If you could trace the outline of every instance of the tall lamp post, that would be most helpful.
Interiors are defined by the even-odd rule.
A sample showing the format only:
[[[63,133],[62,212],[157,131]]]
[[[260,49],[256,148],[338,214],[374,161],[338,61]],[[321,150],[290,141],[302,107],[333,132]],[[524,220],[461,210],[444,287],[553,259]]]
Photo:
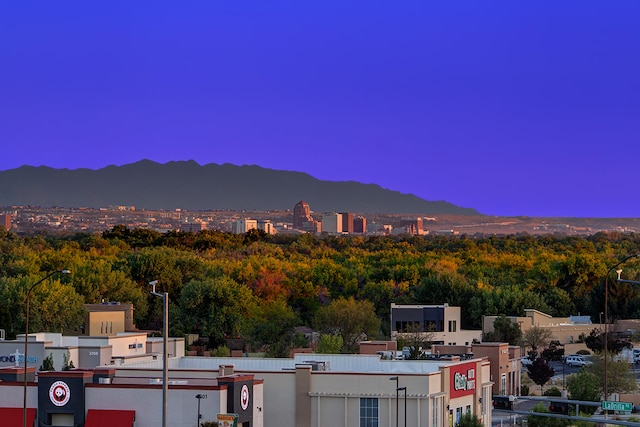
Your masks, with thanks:
[[[406,386],[404,387],[399,387],[397,388],[397,392],[402,391],[404,392],[404,427],[407,427],[407,388]]]
[[[399,394],[398,394],[400,389],[399,386],[399,379],[398,375],[393,377],[389,378],[389,380],[395,380],[396,382],[396,427],[399,427]]]
[[[29,316],[30,294],[35,287],[49,278],[56,274],[70,274],[69,270],[63,269],[65,270],[56,270],[49,273],[41,279],[32,285],[30,287],[27,292],[25,302],[25,336],[24,355],[23,390],[23,427],[27,427],[27,376],[28,354],[28,345],[29,323]]]
[[[640,254],[633,254],[625,257],[620,261],[609,269],[606,274],[605,279],[605,287],[604,326],[604,388],[603,386],[604,394],[604,400],[608,400],[608,343],[609,339],[608,334],[609,327],[608,306],[608,279],[611,272],[619,266],[629,260],[633,258],[640,257]]]
[[[163,372],[162,399],[163,403],[162,414],[162,427],[168,427],[168,402],[167,398],[168,390],[168,362],[167,358],[168,336],[168,292],[160,293],[156,292],[156,286],[158,282],[156,279],[148,283],[152,286],[151,294],[155,296],[163,298]]]
[[[198,394],[195,396],[197,400],[198,398],[197,413],[197,427],[199,427],[201,426],[200,419],[201,421],[201,416],[200,409],[201,399],[207,399],[207,394]]]

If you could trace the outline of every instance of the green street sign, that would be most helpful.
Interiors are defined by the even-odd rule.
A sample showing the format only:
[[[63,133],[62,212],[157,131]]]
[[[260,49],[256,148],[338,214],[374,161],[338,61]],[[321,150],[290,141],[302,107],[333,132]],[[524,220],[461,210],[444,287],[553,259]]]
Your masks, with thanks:
[[[631,412],[633,408],[633,404],[629,402],[607,401],[601,401],[601,407],[603,410],[618,411]]]

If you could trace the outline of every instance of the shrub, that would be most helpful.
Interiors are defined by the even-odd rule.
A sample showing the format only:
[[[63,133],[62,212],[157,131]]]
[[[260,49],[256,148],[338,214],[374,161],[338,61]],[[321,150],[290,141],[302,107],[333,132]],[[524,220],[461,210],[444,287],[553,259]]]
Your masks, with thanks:
[[[576,352],[578,353],[575,354],[586,355],[590,355],[591,353],[591,352],[587,350],[582,349]]]
[[[210,355],[213,357],[229,357],[231,354],[230,349],[225,345],[221,345],[214,349],[210,350]]]
[[[529,396],[529,394],[530,390],[528,385],[524,384],[520,386],[520,395],[523,396]]]
[[[543,395],[546,396],[560,396],[562,395],[561,390],[557,387],[554,386],[544,391]]]

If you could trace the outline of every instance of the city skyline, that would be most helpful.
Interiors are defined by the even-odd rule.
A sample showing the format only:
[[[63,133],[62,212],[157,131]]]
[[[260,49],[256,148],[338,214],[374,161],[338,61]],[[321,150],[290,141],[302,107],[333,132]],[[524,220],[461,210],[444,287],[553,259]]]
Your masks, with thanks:
[[[635,22],[640,3],[626,0],[615,2],[496,2],[479,4],[471,1],[441,4],[411,1],[400,4],[335,2],[302,5],[292,1],[225,3],[122,2],[10,3],[0,4],[0,36],[4,41],[0,74],[0,137],[6,154],[0,158],[0,171],[24,165],[96,169],[148,159],[159,162],[194,160],[200,164],[255,164],[266,168],[304,172],[320,180],[369,182],[431,201],[442,200],[492,216],[640,217],[640,201],[635,200],[635,159],[640,153],[640,86],[639,29]]]

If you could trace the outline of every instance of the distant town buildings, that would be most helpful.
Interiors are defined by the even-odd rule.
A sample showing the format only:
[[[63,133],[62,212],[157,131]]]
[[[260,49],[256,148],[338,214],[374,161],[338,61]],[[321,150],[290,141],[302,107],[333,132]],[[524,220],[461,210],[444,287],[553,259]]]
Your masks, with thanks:
[[[284,233],[335,233],[339,235],[428,235],[451,236],[464,235],[468,236],[507,235],[526,233],[533,235],[591,235],[598,232],[628,234],[640,231],[640,218],[608,219],[572,218],[573,224],[568,224],[561,219],[519,217],[505,218],[478,216],[444,216],[440,217],[420,216],[409,218],[405,215],[367,214],[366,218],[361,214],[346,212],[313,213],[308,203],[301,201],[295,205],[293,215],[290,209],[279,211],[232,211],[222,210],[200,211],[186,211],[181,209],[165,210],[149,210],[123,205],[96,208],[72,207],[0,206],[0,227],[22,234],[41,233],[101,233],[119,225],[132,229],[137,228],[149,229],[162,233],[174,230],[197,232],[207,230],[225,232],[234,232],[235,222],[244,218],[256,221],[256,227],[269,234]],[[322,216],[341,215],[341,223],[328,228],[323,225]]]

